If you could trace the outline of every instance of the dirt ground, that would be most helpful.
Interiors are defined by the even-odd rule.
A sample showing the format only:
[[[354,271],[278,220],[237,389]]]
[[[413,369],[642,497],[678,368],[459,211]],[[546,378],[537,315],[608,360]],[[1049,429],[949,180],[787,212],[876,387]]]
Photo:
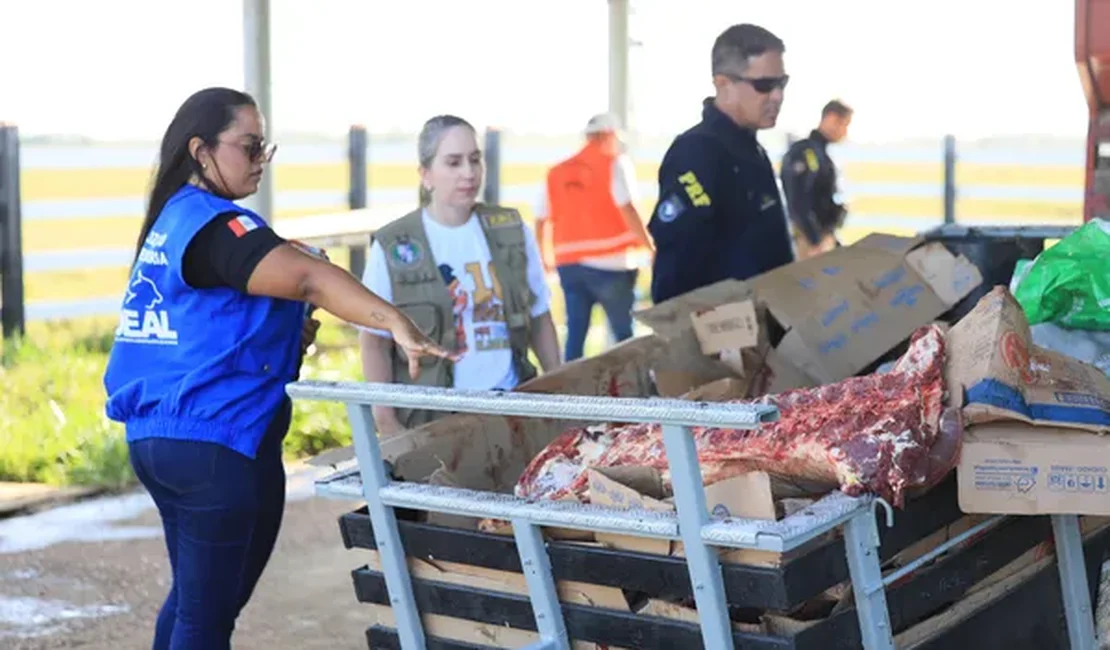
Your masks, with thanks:
[[[150,647],[154,620],[168,587],[168,564],[162,538],[147,534],[145,538],[114,541],[64,541],[36,550],[0,553],[0,647],[12,650],[52,650],[66,648],[86,650],[138,650]],[[289,501],[275,552],[247,608],[240,617],[232,644],[236,650],[319,649],[334,650],[364,648],[368,615],[354,597],[349,571],[364,564],[357,551],[343,548],[336,518],[359,504],[304,498]],[[159,525],[156,511],[147,509],[131,519],[118,521],[114,524],[153,532]]]

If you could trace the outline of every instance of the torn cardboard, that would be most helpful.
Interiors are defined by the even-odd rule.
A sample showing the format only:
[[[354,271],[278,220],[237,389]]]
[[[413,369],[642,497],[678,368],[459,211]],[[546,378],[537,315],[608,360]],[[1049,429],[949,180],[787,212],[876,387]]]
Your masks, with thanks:
[[[986,295],[950,332],[947,377],[949,388],[963,392],[965,421],[970,425],[998,421],[1016,421],[1032,424],[1079,428],[1099,432],[1110,431],[1110,379],[1094,366],[1034,345],[1027,320],[1020,306],[1005,287],[998,286]]]
[[[703,353],[707,355],[718,354],[728,350],[737,350],[757,346],[759,329],[756,319],[756,312],[753,300],[745,300],[740,302],[732,302],[713,308],[691,314],[691,321]]]
[[[720,361],[742,377],[745,373],[743,354],[744,350],[757,347],[759,343],[759,329],[754,301],[749,299],[737,302],[730,302],[711,309],[694,312],[690,316],[695,335],[698,340],[703,354],[709,356],[719,356]]]
[[[671,354],[666,363],[656,363],[653,373],[660,394],[674,396],[689,392],[710,380],[743,377],[746,381],[742,397],[751,398],[814,385],[813,380],[803,374],[781,355],[772,344],[772,330],[767,324],[765,308],[756,300],[751,287],[746,283],[734,280],[725,280],[673,298],[633,314],[637,320],[653,330],[654,335],[667,343]],[[703,343],[695,326],[699,314],[708,315],[711,321],[723,306],[726,321],[730,310],[746,313],[746,302],[755,313],[755,341],[753,346],[744,326],[738,339],[732,331],[727,336],[708,336],[711,332],[704,332],[710,349],[716,348],[724,360],[711,359],[703,351]]]
[[[904,238],[874,233],[855,244],[773,270],[749,280],[760,301],[786,333],[775,349],[818,383],[828,384],[859,373],[907,339],[917,328],[930,324],[983,282],[979,270],[964,257],[955,257],[940,243],[923,245],[921,238]]]
[[[621,342],[600,355],[576,360],[521,384],[513,390],[520,392],[637,397],[653,394],[653,369],[657,367],[684,371],[683,380],[675,382],[667,396],[676,396],[692,387],[731,374],[726,366],[703,358],[705,363],[685,362],[674,353],[666,342],[654,336],[643,336]],[[424,480],[441,465],[465,483],[469,483],[468,469],[459,473],[458,465],[472,462],[478,456],[493,458],[506,453],[501,441],[507,440],[509,424],[518,420],[467,414],[452,414],[422,426],[382,439],[382,450],[385,460],[406,465],[400,475],[409,480]],[[315,465],[336,465],[354,458],[353,446],[322,453],[318,460],[309,461]],[[414,456],[424,459],[415,465],[409,464]],[[468,486],[474,489],[496,489],[492,487]],[[549,434],[550,430],[541,434],[541,438]],[[500,481],[500,489],[507,485]],[[496,462],[507,462],[507,457]]]
[[[382,441],[383,456],[392,464],[394,476],[401,481],[429,482],[434,474],[437,481],[469,489],[510,493],[524,467],[561,432],[584,423],[566,420],[454,414]],[[600,355],[569,364],[521,385],[517,390],[569,394],[639,397],[650,395],[653,389],[651,376],[654,368],[682,368],[689,371],[685,382],[676,383],[670,396],[676,397],[692,388],[732,374],[721,364],[697,353],[698,360],[684,363],[670,344],[653,335],[622,342]],[[453,527],[474,529],[478,522],[474,519],[452,517],[438,522]],[[569,535],[568,531],[548,530],[549,534],[560,536]]]
[[[658,470],[646,467],[619,467],[588,469],[590,503],[609,507],[674,512],[673,499],[665,492],[662,476]],[[711,517],[724,518],[736,517],[773,520],[777,518],[771,478],[764,472],[750,472],[705,486],[706,507]],[[611,548],[651,554],[683,556],[681,543],[671,540],[603,533],[596,533],[596,540]],[[748,564],[776,565],[780,554],[743,549],[722,551],[722,560]]]

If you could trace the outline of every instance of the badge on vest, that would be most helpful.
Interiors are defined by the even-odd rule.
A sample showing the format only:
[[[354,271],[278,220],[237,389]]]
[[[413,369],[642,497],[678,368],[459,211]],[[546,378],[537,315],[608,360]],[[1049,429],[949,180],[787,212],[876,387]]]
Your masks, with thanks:
[[[424,251],[421,244],[406,236],[402,236],[397,238],[390,247],[388,258],[389,263],[397,268],[404,269],[410,269],[415,267],[423,261],[424,257]]]
[[[487,228],[498,228],[516,226],[519,222],[518,218],[513,213],[507,212],[495,212],[482,214],[482,218],[485,223]]]
[[[165,302],[164,297],[153,280],[145,276],[140,267],[127,287],[116,333],[116,340],[141,344],[178,345],[178,332],[171,327],[168,310],[157,308]]]

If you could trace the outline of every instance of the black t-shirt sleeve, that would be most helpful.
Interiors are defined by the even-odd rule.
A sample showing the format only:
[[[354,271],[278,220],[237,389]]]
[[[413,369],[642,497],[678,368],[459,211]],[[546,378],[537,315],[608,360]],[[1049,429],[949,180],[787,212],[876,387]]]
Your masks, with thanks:
[[[262,258],[286,241],[269,227],[262,225],[248,229],[243,228],[239,219],[241,213],[226,211],[213,219],[197,233],[187,247],[183,257],[182,270],[186,283],[197,289],[229,287],[245,293],[249,278]]]

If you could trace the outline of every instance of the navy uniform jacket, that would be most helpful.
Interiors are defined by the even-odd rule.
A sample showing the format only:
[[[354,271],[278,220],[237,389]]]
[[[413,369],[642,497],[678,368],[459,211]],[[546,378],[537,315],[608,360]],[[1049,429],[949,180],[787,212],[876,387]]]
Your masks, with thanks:
[[[788,150],[783,159],[780,172],[788,210],[791,219],[812,245],[817,245],[825,235],[831,234],[844,223],[845,209],[838,201],[837,175],[834,163],[827,153],[828,140],[815,129],[808,137],[793,144]]]
[[[652,300],[657,303],[728,278],[745,280],[793,261],[791,241],[773,168],[754,131],[739,127],[708,99],[704,103],[702,122],[676,137],[664,157],[659,170],[659,198],[648,227],[656,246],[652,283]]]

